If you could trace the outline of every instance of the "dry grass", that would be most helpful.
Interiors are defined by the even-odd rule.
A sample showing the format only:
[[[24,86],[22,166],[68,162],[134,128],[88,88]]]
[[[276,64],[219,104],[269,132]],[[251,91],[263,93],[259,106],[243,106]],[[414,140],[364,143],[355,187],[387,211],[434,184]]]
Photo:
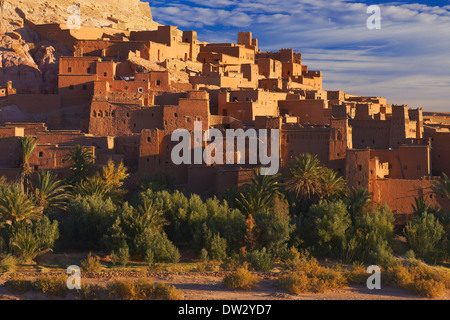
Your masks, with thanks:
[[[385,273],[386,284],[391,285],[398,286],[406,289],[410,292],[416,295],[431,298],[436,298],[442,296],[446,291],[450,289],[450,272],[435,267],[431,267],[417,260],[410,260],[405,263],[397,262],[394,266],[387,269]]]
[[[34,290],[43,294],[51,296],[64,297],[67,293],[68,289],[67,288],[67,275],[49,276],[45,275],[39,277],[34,281],[33,286]]]
[[[100,272],[102,269],[102,265],[98,258],[92,255],[92,253],[89,253],[88,257],[85,260],[81,261],[81,266],[83,271],[88,272]]]
[[[253,289],[258,285],[259,281],[257,277],[253,273],[249,271],[247,266],[243,266],[245,267],[238,268],[237,271],[230,275],[226,276],[223,280],[223,285],[227,288],[233,290],[242,290],[249,291]]]
[[[278,280],[278,284],[279,288],[294,294],[299,294],[308,292],[321,293],[334,289],[341,288],[347,285],[347,280],[339,265],[332,268],[321,266],[317,260],[306,253],[301,255],[299,259],[292,265],[293,271],[287,273],[280,276]]]
[[[123,281],[117,280],[108,286],[109,296],[114,297],[120,298],[124,300],[147,300],[151,299],[170,300],[183,300],[184,297],[181,291],[177,289],[173,286],[168,284],[160,283],[154,284],[151,280],[145,279],[146,280],[132,281]]]

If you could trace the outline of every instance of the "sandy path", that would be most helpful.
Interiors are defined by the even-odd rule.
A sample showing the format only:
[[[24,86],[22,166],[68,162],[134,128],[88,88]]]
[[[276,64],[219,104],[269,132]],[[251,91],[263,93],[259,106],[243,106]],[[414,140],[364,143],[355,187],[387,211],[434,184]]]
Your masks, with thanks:
[[[155,282],[166,282],[172,284],[183,292],[186,300],[412,300],[425,299],[413,295],[400,288],[385,287],[380,290],[370,290],[361,286],[354,286],[318,294],[310,293],[299,295],[292,295],[277,288],[275,279],[262,279],[257,288],[250,292],[240,291],[231,291],[222,286],[222,277],[183,275],[168,275],[159,277],[150,277]],[[49,299],[41,294],[29,292],[22,294],[11,294],[2,286],[0,286],[0,299]],[[83,281],[92,284],[97,284],[103,287],[114,280],[110,278],[108,279],[83,279]],[[72,292],[67,295],[65,299],[74,299],[75,295]],[[446,295],[439,299],[450,300],[450,290]]]

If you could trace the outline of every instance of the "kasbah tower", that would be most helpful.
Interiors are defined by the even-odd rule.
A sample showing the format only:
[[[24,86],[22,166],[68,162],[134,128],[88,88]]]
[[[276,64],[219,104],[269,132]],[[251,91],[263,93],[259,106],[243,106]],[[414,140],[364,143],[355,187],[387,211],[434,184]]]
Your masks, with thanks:
[[[259,165],[174,164],[170,153],[176,142],[171,141],[171,134],[178,129],[193,130],[195,121],[201,121],[204,130],[214,128],[224,132],[228,129],[279,129],[280,173],[287,174],[290,164],[302,153],[314,154],[325,165],[344,177],[351,188],[366,187],[372,194],[373,200],[388,204],[395,216],[397,224],[404,225],[412,215],[411,205],[416,197],[426,197],[429,203],[450,210],[450,203],[431,192],[436,178],[444,173],[450,176],[450,118],[404,105],[390,105],[386,98],[357,96],[341,91],[329,91],[322,87],[323,72],[309,69],[302,59],[302,55],[286,47],[276,52],[262,52],[251,32],[238,32],[235,43],[207,43],[197,39],[197,31],[183,31],[174,26],[160,25],[154,21],[148,4],[137,0],[79,1],[81,27],[74,28],[66,22],[77,10],[64,0],[52,0],[37,5],[31,1],[5,0],[0,34],[2,38],[0,88],[0,175],[12,181],[19,176],[19,138],[28,135],[35,136],[39,143],[29,161],[32,171],[50,170],[63,178],[69,174],[68,164],[63,160],[75,145],[85,146],[94,153],[96,166],[102,167],[111,159],[117,163],[124,162],[131,174],[126,184],[131,187],[144,175],[151,176],[158,172],[170,172],[176,177],[176,186],[206,196],[220,195],[225,189],[246,183]]]

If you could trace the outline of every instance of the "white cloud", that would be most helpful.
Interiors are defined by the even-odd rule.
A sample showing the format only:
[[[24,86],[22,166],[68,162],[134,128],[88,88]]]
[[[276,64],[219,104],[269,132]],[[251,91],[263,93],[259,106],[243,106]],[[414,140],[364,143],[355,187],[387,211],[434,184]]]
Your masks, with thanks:
[[[450,60],[448,56],[450,49],[450,5],[441,7],[421,4],[392,3],[381,6],[382,30],[367,30],[366,21],[369,16],[366,12],[367,5],[360,1],[338,0],[250,0],[212,0],[173,1],[155,1],[151,4],[155,20],[162,23],[178,25],[183,29],[198,29],[200,40],[215,42],[225,42],[236,41],[238,31],[252,31],[258,39],[262,50],[275,50],[292,47],[297,51],[303,53],[303,60],[310,68],[324,71],[324,89],[343,89],[347,92],[356,94],[385,96],[392,103],[407,103],[413,106],[421,106],[439,111],[449,111],[450,91]]]

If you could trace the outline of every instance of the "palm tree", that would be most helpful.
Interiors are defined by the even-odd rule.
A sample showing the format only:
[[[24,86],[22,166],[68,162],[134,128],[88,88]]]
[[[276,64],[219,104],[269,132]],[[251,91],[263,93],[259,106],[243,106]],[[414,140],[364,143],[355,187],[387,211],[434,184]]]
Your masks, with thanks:
[[[434,184],[434,188],[438,194],[448,199],[450,199],[450,180],[448,176],[444,173],[443,172],[442,177],[438,178],[437,182]]]
[[[75,194],[85,196],[97,196],[103,199],[108,198],[111,190],[111,187],[109,183],[101,178],[98,174],[94,176],[81,181],[75,185],[74,192]]]
[[[95,158],[91,151],[87,148],[83,146],[76,145],[70,152],[67,158],[62,161],[66,162],[70,162],[72,164],[71,169],[72,173],[70,177],[69,176],[69,181],[73,184],[81,181],[93,175],[95,170],[94,163]]]
[[[322,182],[322,178],[324,170],[322,165],[316,155],[306,154],[301,154],[295,161],[293,165],[290,169],[290,176],[286,183],[286,189],[299,199],[307,203],[311,203],[314,198],[319,199],[322,195],[323,191]]]
[[[34,180],[33,187],[33,193],[37,204],[45,210],[51,207],[62,209],[66,207],[67,202],[70,197],[70,193],[68,191],[68,186],[64,184],[62,180],[57,180],[57,177],[49,171],[45,170],[41,171]]]
[[[163,217],[163,211],[159,210],[154,204],[152,200],[144,196],[139,204],[136,209],[137,216],[136,223],[141,226],[142,230],[140,231],[144,231],[145,229],[152,228],[153,230],[162,231],[164,226],[168,225],[168,221]]]
[[[331,169],[326,168],[322,176],[322,188],[323,186],[322,194],[322,198],[342,197],[346,194],[347,190],[347,186],[345,180],[341,177],[339,177],[335,171]]]
[[[360,187],[356,189],[353,188],[347,198],[347,202],[349,210],[349,212],[353,218],[360,213],[361,213],[362,209],[371,201],[371,193],[369,193],[368,189],[361,187]]]
[[[415,199],[415,204],[411,204],[413,211],[414,216],[419,217],[424,213],[429,211],[430,207],[430,205],[428,204],[423,196],[420,197],[416,198]]]
[[[254,170],[254,175],[250,182],[243,186],[244,190],[236,199],[237,205],[242,212],[248,214],[256,214],[261,211],[273,206],[274,201],[280,194],[279,175],[263,175],[261,169]]]
[[[32,172],[31,168],[29,164],[29,159],[34,150],[38,144],[38,140],[31,136],[25,136],[19,138],[19,144],[21,156],[20,165],[20,181],[21,187],[23,192],[27,193],[29,186],[29,178]]]
[[[13,225],[18,222],[25,221],[30,224],[32,219],[38,219],[41,217],[42,211],[40,211],[28,197],[27,195],[20,192],[13,192],[0,200],[0,225]]]

